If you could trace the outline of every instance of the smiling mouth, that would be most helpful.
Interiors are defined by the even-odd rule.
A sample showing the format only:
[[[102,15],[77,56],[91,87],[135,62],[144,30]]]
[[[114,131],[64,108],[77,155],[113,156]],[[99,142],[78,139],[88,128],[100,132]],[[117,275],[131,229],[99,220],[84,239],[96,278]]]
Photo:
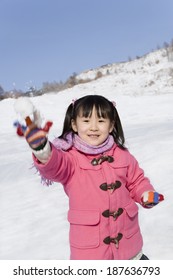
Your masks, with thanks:
[[[88,137],[94,138],[98,138],[99,136],[100,135],[91,134],[87,136],[90,136]]]

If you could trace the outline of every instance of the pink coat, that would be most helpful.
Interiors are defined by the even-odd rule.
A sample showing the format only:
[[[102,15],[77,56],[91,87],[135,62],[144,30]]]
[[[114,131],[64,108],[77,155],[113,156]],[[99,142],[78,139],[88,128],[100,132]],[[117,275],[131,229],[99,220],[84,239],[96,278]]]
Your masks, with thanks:
[[[148,190],[154,190],[148,179],[144,175],[143,171],[139,166],[135,158],[130,154],[128,150],[122,150],[115,144],[112,149],[103,154],[110,157],[105,158],[106,160],[96,165],[90,162],[94,159],[100,156],[86,155],[78,151],[74,148],[66,152],[56,149],[52,144],[52,152],[51,157],[47,163],[43,165],[34,157],[35,165],[43,176],[53,181],[62,183],[65,191],[69,198],[69,203],[68,220],[70,224],[70,237],[71,259],[76,259],[87,260],[91,259],[95,260],[130,259],[136,255],[142,248],[143,243],[138,221],[138,207],[135,202],[140,203],[141,195]]]

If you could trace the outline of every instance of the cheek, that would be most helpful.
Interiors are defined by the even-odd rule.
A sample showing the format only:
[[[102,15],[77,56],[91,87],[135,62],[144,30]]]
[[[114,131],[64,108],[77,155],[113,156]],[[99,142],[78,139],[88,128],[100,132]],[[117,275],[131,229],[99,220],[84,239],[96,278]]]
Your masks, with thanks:
[[[81,134],[86,132],[88,130],[84,127],[80,126],[80,128],[78,128],[77,132],[78,130],[78,134]]]
[[[72,128],[74,131],[75,132],[77,132],[79,134],[83,133],[87,130],[86,125],[85,127],[82,123],[76,122],[78,123],[73,123]]]

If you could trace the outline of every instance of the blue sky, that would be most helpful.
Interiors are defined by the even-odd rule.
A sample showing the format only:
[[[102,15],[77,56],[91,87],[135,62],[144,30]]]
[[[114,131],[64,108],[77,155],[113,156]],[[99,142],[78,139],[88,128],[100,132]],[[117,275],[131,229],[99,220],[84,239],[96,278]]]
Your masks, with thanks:
[[[173,38],[173,0],[0,0],[0,84],[6,91],[14,88],[26,91],[28,87],[33,86],[40,89],[44,82],[64,81],[74,72],[78,74],[85,70],[98,67],[105,64],[127,61],[129,57],[134,58],[137,56],[141,56],[155,49],[159,46],[162,47],[164,42],[170,43]]]

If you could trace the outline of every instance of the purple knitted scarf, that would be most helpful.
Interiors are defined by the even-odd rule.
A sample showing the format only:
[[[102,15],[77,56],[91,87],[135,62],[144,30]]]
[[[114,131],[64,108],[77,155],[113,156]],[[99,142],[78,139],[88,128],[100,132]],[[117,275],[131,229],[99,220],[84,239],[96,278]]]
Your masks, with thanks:
[[[58,149],[60,149],[66,151],[70,149],[73,146],[78,150],[86,154],[95,155],[100,154],[112,148],[112,147],[114,143],[114,139],[112,135],[109,135],[107,139],[101,145],[97,146],[93,146],[88,144],[84,141],[76,134],[72,135],[72,133],[68,133],[66,137],[67,141],[63,139],[57,138],[56,137],[53,141],[53,145]]]

